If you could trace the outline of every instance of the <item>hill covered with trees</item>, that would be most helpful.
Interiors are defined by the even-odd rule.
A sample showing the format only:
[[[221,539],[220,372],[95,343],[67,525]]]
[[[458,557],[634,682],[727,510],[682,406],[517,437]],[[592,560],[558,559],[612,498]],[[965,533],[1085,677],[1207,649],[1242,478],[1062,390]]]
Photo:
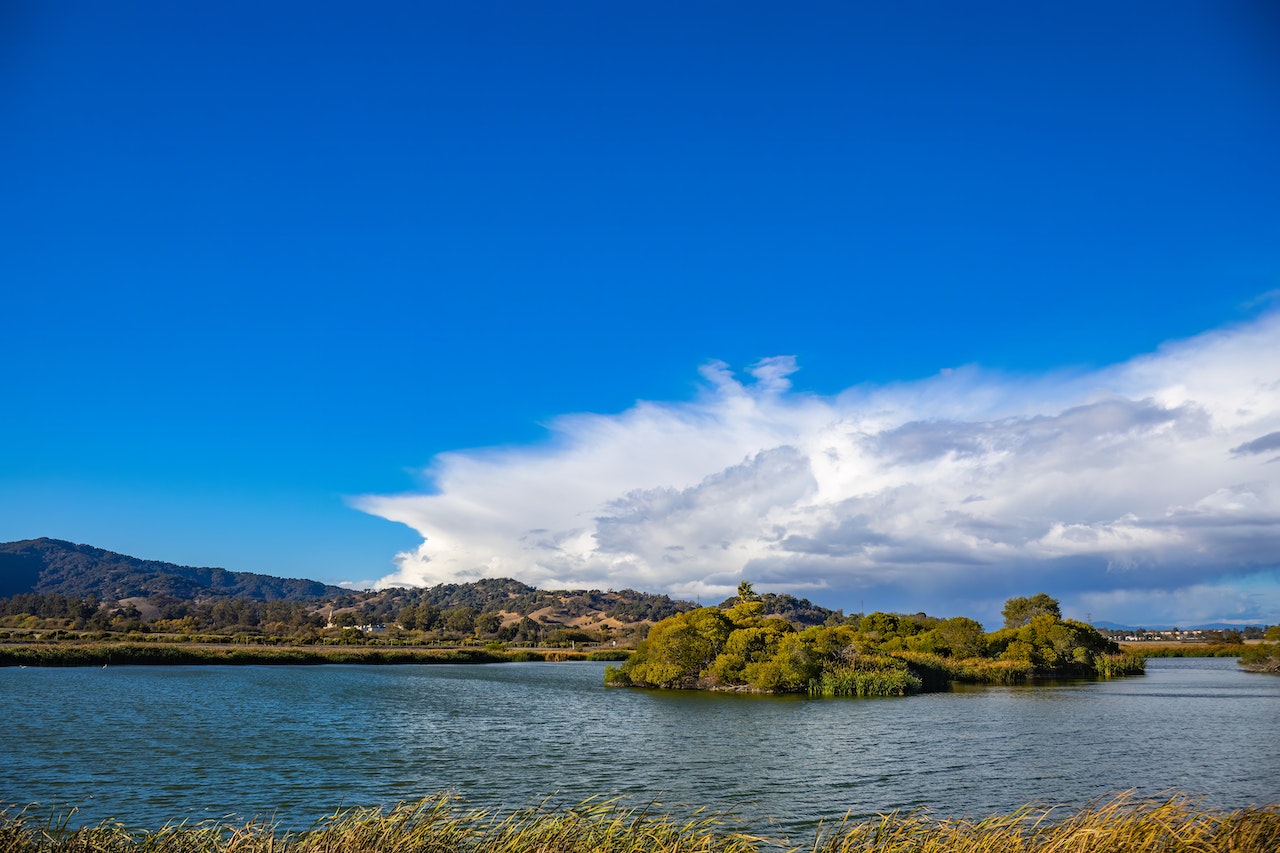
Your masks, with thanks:
[[[226,570],[222,568],[192,567],[133,557],[85,545],[47,538],[0,543],[0,597],[24,594],[54,594],[82,598],[95,595],[99,600],[118,600],[164,596],[190,600],[213,597],[233,597],[267,601],[274,600],[299,601],[344,593],[342,588],[313,581]]]
[[[356,591],[310,581],[144,560],[88,546],[47,538],[0,544],[0,629],[174,636],[187,639],[235,636],[241,640],[306,643],[340,641],[346,644],[450,644],[488,642],[563,645],[610,642],[630,646],[639,641],[654,622],[697,607],[697,603],[631,590],[540,590],[512,579],[482,579],[471,583]]]

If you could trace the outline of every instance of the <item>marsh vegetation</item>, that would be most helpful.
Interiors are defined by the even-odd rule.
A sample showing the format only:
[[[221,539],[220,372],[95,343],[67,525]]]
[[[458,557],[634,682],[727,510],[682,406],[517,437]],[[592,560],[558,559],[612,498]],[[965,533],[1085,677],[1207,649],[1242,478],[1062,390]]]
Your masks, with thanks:
[[[962,853],[1136,853],[1157,850],[1167,853],[1271,853],[1280,847],[1280,810],[1273,806],[1226,811],[1203,808],[1185,797],[1145,800],[1122,796],[1079,809],[1030,807],[980,819],[932,819],[926,810],[889,814],[867,821],[836,820],[805,839],[774,838],[735,832],[724,815],[700,811],[687,818],[672,817],[659,807],[629,808],[616,801],[592,801],[565,808],[535,808],[509,812],[469,809],[442,795],[388,810],[358,809],[337,812],[304,832],[281,831],[270,822],[173,824],[154,832],[131,831],[115,821],[71,830],[67,816],[42,817],[33,810],[0,813],[0,850],[4,853],[162,853],[372,853],[376,851],[417,851],[421,853],[636,853],[759,853],[782,850],[821,853],[904,853],[922,851]]]
[[[626,654],[607,650],[580,651],[565,649],[546,650],[491,648],[395,648],[351,646],[291,647],[244,645],[209,645],[132,642],[55,642],[0,646],[0,666],[62,666],[177,665],[271,665],[354,664],[377,665],[413,664],[482,664],[512,662],[554,662],[580,660],[600,661],[625,659]]]

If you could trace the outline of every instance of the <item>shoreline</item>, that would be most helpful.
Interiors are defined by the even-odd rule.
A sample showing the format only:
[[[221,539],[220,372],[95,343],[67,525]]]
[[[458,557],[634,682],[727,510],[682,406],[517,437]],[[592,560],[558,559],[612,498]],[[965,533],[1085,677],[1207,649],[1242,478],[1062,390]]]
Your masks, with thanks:
[[[384,647],[350,646],[296,646],[216,645],[111,641],[80,644],[65,643],[0,645],[0,667],[87,667],[153,665],[339,665],[486,664],[532,662],[561,662],[615,660],[618,656],[613,652],[543,649],[489,650],[481,648]]]

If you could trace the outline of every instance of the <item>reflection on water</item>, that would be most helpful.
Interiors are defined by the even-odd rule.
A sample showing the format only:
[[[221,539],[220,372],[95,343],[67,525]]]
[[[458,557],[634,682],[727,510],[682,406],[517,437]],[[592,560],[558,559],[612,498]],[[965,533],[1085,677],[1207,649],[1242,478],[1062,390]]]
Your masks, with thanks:
[[[1174,788],[1203,796],[1206,805],[1229,807],[1280,802],[1280,678],[1240,672],[1232,659],[1151,660],[1146,677],[1037,687],[986,687],[900,699],[810,699],[605,689],[600,663],[366,667],[120,667],[109,669],[0,669],[0,686],[9,709],[0,734],[0,803],[77,804],[80,823],[114,818],[154,828],[170,820],[263,816],[300,828],[340,806],[385,805],[452,790],[471,804],[498,808],[579,801],[591,796],[624,796],[633,805],[705,806],[732,811],[751,828],[799,831],[818,821],[926,806],[939,816],[983,815],[1035,802],[1076,804],[1130,788],[1150,795]]]

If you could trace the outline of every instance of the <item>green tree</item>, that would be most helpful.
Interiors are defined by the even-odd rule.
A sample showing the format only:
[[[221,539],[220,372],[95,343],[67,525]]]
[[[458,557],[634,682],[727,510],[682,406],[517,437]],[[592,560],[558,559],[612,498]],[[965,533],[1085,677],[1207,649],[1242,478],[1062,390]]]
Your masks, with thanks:
[[[397,615],[396,621],[400,626],[407,630],[412,630],[417,629],[416,608],[410,605],[401,608]]]
[[[975,620],[965,617],[955,617],[941,621],[935,630],[940,644],[952,658],[962,659],[980,657],[986,655],[986,640],[983,626]]]
[[[711,674],[724,684],[738,684],[748,680],[746,674],[747,667],[772,658],[784,636],[795,631],[794,627],[784,620],[771,618],[751,627],[739,627],[731,632],[725,641],[723,650],[716,658],[711,668]]]
[[[1005,628],[1018,628],[1031,622],[1035,617],[1047,614],[1060,620],[1061,614],[1059,602],[1045,593],[1039,593],[1033,596],[1011,598],[1007,600],[1002,611]]]
[[[1099,657],[1118,653],[1119,648],[1090,625],[1074,620],[1062,620],[1049,613],[1043,613],[1032,618],[1028,623],[1017,628],[1005,628],[986,637],[990,651],[1002,660],[1031,662],[1034,666],[1051,669],[1069,669],[1074,665],[1093,666]]]
[[[543,625],[527,616],[523,616],[517,625],[514,637],[522,642],[536,641],[540,639],[544,632]]]
[[[500,614],[491,611],[483,613],[476,617],[475,622],[475,632],[485,635],[492,635],[497,633],[502,625],[502,618]]]
[[[815,633],[808,632],[788,634],[782,638],[768,668],[756,674],[756,678],[751,679],[754,686],[757,679],[773,681],[773,683],[757,685],[767,689],[794,692],[806,690],[810,682],[819,676],[822,669],[822,657],[815,642]]]
[[[632,683],[666,687],[691,686],[700,679],[723,649],[734,625],[725,614],[717,608],[706,607],[669,617],[654,625],[633,656],[624,665],[623,670]]]
[[[469,606],[461,606],[444,611],[442,615],[445,630],[456,633],[467,634],[472,632],[475,624],[476,610]]]
[[[742,627],[749,627],[755,625],[764,608],[764,604],[759,595],[754,592],[751,584],[744,580],[739,584],[737,599],[734,605],[726,611],[726,615],[735,626]]]
[[[874,640],[883,641],[898,636],[901,622],[900,617],[894,614],[879,612],[874,612],[862,618],[859,624],[859,631]]]
[[[418,605],[415,609],[415,622],[418,630],[429,631],[439,627],[441,619],[441,610],[429,602]]]

